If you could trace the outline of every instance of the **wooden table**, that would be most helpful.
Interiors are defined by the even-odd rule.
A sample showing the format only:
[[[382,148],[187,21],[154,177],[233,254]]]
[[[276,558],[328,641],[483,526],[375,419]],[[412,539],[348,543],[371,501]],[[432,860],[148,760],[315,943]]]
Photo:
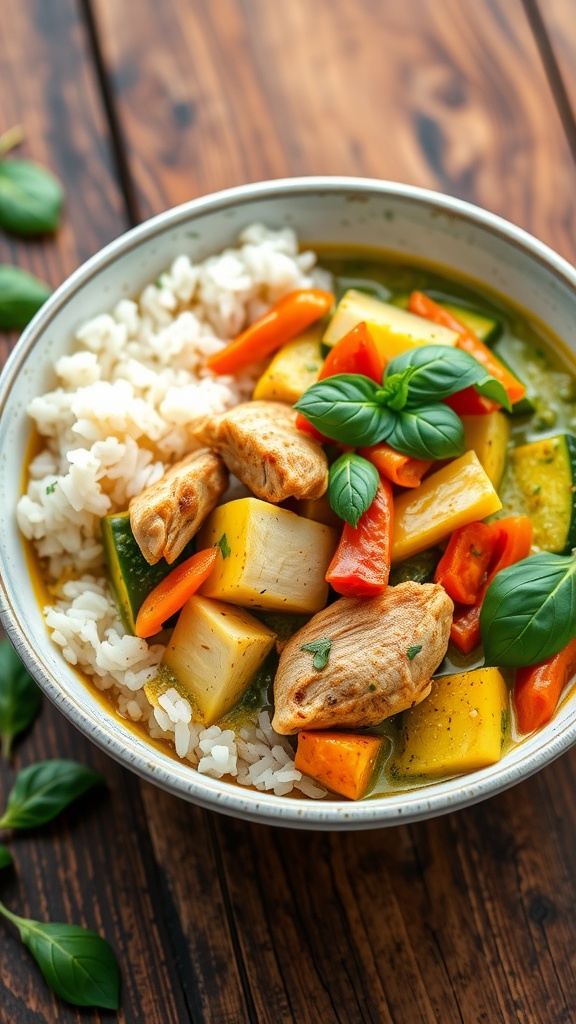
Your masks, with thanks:
[[[0,237],[0,260],[26,267],[57,286],[77,265],[129,226],[176,203],[225,186],[283,175],[334,173],[369,175],[432,187],[478,203],[527,228],[568,258],[575,260],[576,20],[569,0],[195,0],[3,0],[0,33],[1,127],[23,122],[28,136],[21,154],[52,166],[68,189],[64,223],[56,238],[29,242]],[[196,809],[136,779],[94,748],[45,701],[40,721],[18,748],[14,766],[0,768],[2,802],[17,768],[35,759],[65,755],[92,764],[106,775],[109,790],[63,815],[52,826],[13,841],[17,870],[1,880],[2,898],[17,911],[41,918],[76,921],[101,930],[116,949],[122,969],[122,1022],[264,1023],[489,1024],[501,1021],[552,1024],[576,1021],[575,750],[517,788],[478,806],[422,824],[356,834],[304,833],[250,825]],[[10,929],[0,928],[0,1021],[4,1024],[113,1020],[115,1014],[73,1010],[53,999]]]

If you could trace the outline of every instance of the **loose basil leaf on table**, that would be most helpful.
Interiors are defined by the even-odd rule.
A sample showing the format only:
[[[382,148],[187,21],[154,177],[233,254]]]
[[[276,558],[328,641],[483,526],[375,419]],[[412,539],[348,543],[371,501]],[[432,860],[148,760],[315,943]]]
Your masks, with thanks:
[[[5,868],[13,864],[13,860],[12,855],[9,849],[4,845],[0,844],[0,869]]]
[[[576,557],[539,552],[499,572],[487,589],[480,616],[480,627],[487,664],[510,667],[528,666],[546,661],[564,648],[576,634]]]
[[[58,227],[64,194],[62,186],[56,177],[46,169],[33,162],[22,160],[10,159],[0,161],[0,225],[13,233],[25,236],[35,235],[55,231]]]
[[[398,452],[418,459],[435,460],[457,457],[465,452],[464,431],[462,421],[449,407],[438,402],[415,409],[406,408],[395,414],[393,426],[386,440]]]
[[[9,641],[4,639],[0,644],[0,742],[3,756],[7,758],[11,755],[12,742],[17,735],[27,729],[38,713],[41,703],[41,692],[36,684],[25,668]]]
[[[481,364],[467,352],[450,346],[434,345],[422,345],[409,350],[394,358],[387,366],[384,377],[384,385],[389,377],[411,372],[407,385],[407,406],[413,408],[439,401],[473,385],[479,393],[497,402],[510,411],[511,407],[507,392],[501,383],[489,374]]]
[[[354,374],[339,374],[311,386],[294,406],[315,428],[331,439],[355,446],[370,446],[386,439],[393,422],[393,413],[384,407],[376,398],[380,386],[366,376]]]
[[[84,765],[68,760],[47,760],[24,768],[18,775],[13,788],[9,795],[6,810],[0,820],[0,828],[30,829],[46,823],[55,817],[72,802],[95,785],[103,781],[103,777]]]
[[[0,903],[0,913],[17,927],[22,941],[28,948],[36,960],[48,985],[57,996],[74,1005],[118,1009],[120,980],[118,966],[114,953],[106,941],[97,933],[74,925],[50,923],[46,924],[17,916]]]
[[[366,459],[354,453],[345,453],[332,464],[329,474],[328,494],[330,505],[334,512],[347,523],[356,528],[360,518],[373,502],[379,484],[379,474],[375,467]]]
[[[0,265],[0,329],[7,330],[24,328],[50,295],[51,291],[47,285],[32,275],[16,267],[8,265]]]

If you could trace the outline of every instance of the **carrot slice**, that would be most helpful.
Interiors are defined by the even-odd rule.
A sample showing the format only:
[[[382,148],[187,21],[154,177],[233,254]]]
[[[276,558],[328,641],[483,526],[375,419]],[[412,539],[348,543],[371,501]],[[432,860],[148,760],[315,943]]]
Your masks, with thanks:
[[[480,597],[499,534],[494,528],[478,520],[459,528],[452,533],[447,548],[437,566],[433,581],[442,585],[448,594],[454,601],[469,605],[475,605]]]
[[[251,363],[258,361],[270,355],[324,315],[333,307],[334,297],[331,293],[318,289],[300,289],[289,293],[272,305],[268,311],[239,335],[225,348],[209,357],[206,363],[207,368],[218,374],[234,374]]]
[[[377,445],[358,449],[358,454],[370,461],[378,470],[380,474],[401,487],[412,488],[419,486],[423,476],[432,465],[431,461],[414,458],[397,452],[384,442]]]
[[[142,638],[147,638],[156,634],[170,617],[181,609],[186,602],[198,589],[214,568],[219,552],[219,547],[213,547],[196,553],[177,567],[154,588],[144,601],[138,613],[135,624],[135,635]]]
[[[345,522],[339,544],[326,574],[326,580],[339,594],[356,597],[370,597],[383,593],[387,586],[390,569],[393,522],[393,499],[391,483],[381,479],[373,502],[360,519],[356,528]]]
[[[483,365],[489,374],[502,383],[508,394],[511,404],[515,404],[525,396],[526,388],[497,358],[486,345],[453,314],[421,292],[415,291],[410,297],[408,309],[412,312],[438,324],[458,332],[457,347],[467,352]],[[498,408],[495,402],[493,407]]]
[[[513,694],[513,702],[519,731],[524,734],[532,732],[546,724],[551,720],[565,686],[576,669],[576,637],[562,651],[541,664],[522,668],[517,670]]]
[[[364,795],[371,778],[383,742],[382,737],[325,731],[304,731],[299,733],[297,752],[295,758],[295,768],[320,782],[335,792],[354,800],[359,799]]]

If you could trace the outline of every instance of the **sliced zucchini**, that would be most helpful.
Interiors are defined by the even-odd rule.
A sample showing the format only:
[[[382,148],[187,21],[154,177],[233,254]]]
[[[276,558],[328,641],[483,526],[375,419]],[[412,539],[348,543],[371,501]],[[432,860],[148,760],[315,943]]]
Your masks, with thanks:
[[[421,583],[428,583],[433,581],[435,571],[442,554],[440,547],[432,547],[392,567],[389,578],[389,584],[393,586],[410,581]]]
[[[338,304],[322,340],[325,345],[332,346],[360,322],[366,322],[375,341],[382,354],[388,361],[403,352],[415,347],[426,344],[437,344],[454,346],[458,337],[457,332],[447,329],[406,311],[353,289],[347,291]]]
[[[510,483],[514,502],[518,512],[524,513],[532,519],[534,531],[533,544],[540,550],[558,553],[567,553],[576,546],[576,437],[570,434],[560,434],[554,437],[542,439],[513,449],[510,453]]]
[[[130,526],[129,511],[105,516],[101,521],[101,530],[105,555],[112,589],[125,629],[134,634],[135,619],[145,598],[177,564],[193,553],[193,545],[188,545],[178,560],[170,566],[163,558],[151,567],[142,554]]]
[[[482,341],[489,344],[495,341],[501,333],[502,325],[500,321],[495,318],[470,307],[447,301],[438,293],[426,290],[426,294],[456,317]],[[401,308],[407,309],[411,293],[401,293],[394,296],[389,302]]]

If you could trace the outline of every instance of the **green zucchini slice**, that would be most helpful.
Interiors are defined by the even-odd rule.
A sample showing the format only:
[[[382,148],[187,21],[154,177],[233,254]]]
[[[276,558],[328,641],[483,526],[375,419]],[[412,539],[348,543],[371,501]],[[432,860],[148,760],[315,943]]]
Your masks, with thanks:
[[[567,553],[576,546],[576,437],[570,434],[560,434],[553,437],[538,440],[516,448],[510,452],[510,468],[512,489],[517,509],[532,518],[534,530],[533,544],[540,550],[558,553]]]
[[[501,332],[502,326],[499,320],[475,309],[445,300],[441,295],[432,291],[424,292],[459,320],[467,327],[481,340],[487,344],[491,344],[497,339]],[[406,309],[410,298],[410,293],[401,293],[388,300],[398,307]]]

